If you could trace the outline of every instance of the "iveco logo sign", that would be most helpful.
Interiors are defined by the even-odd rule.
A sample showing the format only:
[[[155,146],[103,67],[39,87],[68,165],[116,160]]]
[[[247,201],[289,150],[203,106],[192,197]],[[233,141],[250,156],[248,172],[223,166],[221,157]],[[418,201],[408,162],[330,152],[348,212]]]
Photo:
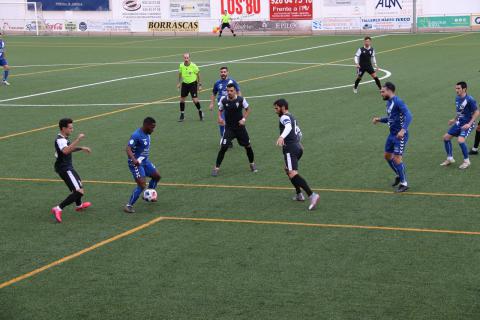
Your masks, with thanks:
[[[141,4],[140,4],[139,0],[124,0],[123,3],[123,8],[128,11],[135,11],[141,8]]]

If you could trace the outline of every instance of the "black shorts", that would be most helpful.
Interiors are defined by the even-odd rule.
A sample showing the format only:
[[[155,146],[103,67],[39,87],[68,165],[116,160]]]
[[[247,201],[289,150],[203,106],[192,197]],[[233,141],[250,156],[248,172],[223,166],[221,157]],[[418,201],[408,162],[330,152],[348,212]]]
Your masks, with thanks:
[[[222,30],[226,28],[232,29],[230,23],[222,23],[221,27],[221,31]]]
[[[190,83],[182,83],[181,88],[181,97],[186,97],[190,94],[192,98],[197,98],[198,96],[198,88],[197,81]]]
[[[250,139],[247,131],[245,127],[241,126],[242,127],[235,128],[225,127],[225,130],[222,139],[222,145],[227,145],[231,144],[234,139],[238,139],[237,140],[240,146],[246,147],[246,146],[250,145]]]
[[[376,72],[372,65],[369,66],[363,66],[365,67],[360,66],[360,68],[357,68],[357,75],[360,77],[362,77],[364,74],[366,72],[371,75]]]
[[[78,173],[73,169],[69,170],[61,170],[57,171],[58,174],[62,179],[65,183],[69,189],[69,190],[73,192],[74,191],[83,188],[83,187],[80,176],[79,177]]]
[[[287,146],[283,148],[283,150],[285,165],[286,170],[290,171],[294,170],[297,171],[298,169],[298,164],[303,154],[303,149],[301,145],[295,145],[291,146]]]

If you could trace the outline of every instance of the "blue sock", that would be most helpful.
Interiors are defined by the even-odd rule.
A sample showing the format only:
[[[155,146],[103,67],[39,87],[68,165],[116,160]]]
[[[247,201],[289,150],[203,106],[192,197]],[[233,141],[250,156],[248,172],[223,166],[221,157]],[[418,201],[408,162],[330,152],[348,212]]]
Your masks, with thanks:
[[[137,186],[134,190],[132,194],[128,203],[128,204],[132,206],[138,199],[143,190],[141,187]]]
[[[445,149],[448,157],[453,157],[453,153],[451,140],[444,140]]]
[[[405,166],[403,162],[399,163],[401,164],[395,164],[395,166],[399,176],[401,184],[406,185],[407,185],[405,169]]]
[[[468,154],[468,150],[467,146],[465,142],[461,143],[459,143],[459,145],[462,151],[464,158],[464,160],[467,160],[469,158]]]
[[[4,74],[3,81],[6,81],[8,77],[9,73],[9,70],[4,70]]]
[[[223,126],[219,126],[220,135],[222,138],[225,130],[225,127]]]
[[[387,161],[387,162],[393,171],[394,171],[397,176],[399,175],[395,166],[394,160],[392,159],[388,160]]]
[[[151,179],[148,186],[149,189],[155,189],[157,187],[158,181],[159,180]]]

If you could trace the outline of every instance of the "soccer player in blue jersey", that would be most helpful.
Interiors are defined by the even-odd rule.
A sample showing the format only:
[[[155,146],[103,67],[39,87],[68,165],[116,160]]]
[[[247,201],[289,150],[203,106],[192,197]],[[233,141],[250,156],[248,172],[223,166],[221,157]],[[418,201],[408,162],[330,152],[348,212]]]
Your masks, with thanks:
[[[7,81],[7,80],[9,73],[9,67],[8,63],[6,59],[5,47],[6,47],[5,41],[3,39],[1,31],[0,34],[0,66],[4,69],[2,83],[7,86],[11,84]]]
[[[467,94],[467,83],[463,81],[457,83],[455,88],[457,96],[456,99],[456,116],[448,121],[448,125],[451,126],[447,133],[443,136],[445,148],[447,155],[447,159],[441,163],[441,166],[448,166],[455,162],[453,155],[453,150],[451,140],[455,136],[463,153],[464,161],[459,167],[461,169],[465,169],[469,167],[470,163],[468,149],[465,141],[468,136],[475,127],[475,121],[480,113],[477,107],[477,103],[471,96]]]
[[[147,187],[150,189],[155,189],[161,177],[157,169],[149,160],[150,146],[150,136],[153,132],[156,126],[156,121],[150,117],[144,119],[142,127],[137,129],[132,135],[126,148],[126,152],[128,156],[128,166],[138,186],[134,189],[129,201],[124,207],[124,211],[128,213],[135,213],[133,206],[146,187],[145,177],[152,177]]]
[[[405,172],[405,166],[402,159],[405,148],[409,138],[408,128],[412,120],[412,115],[406,104],[401,99],[395,95],[396,86],[390,82],[386,82],[381,89],[381,95],[383,100],[387,101],[386,106],[387,117],[374,117],[371,121],[375,124],[380,123],[387,123],[390,129],[390,133],[386,141],[384,155],[385,159],[396,175],[395,180],[392,186],[399,186],[394,192],[404,192],[409,189]]]
[[[224,66],[220,68],[220,79],[216,81],[213,87],[211,98],[211,101],[209,107],[210,111],[212,111],[214,107],[215,99],[217,100],[217,104],[219,103],[222,97],[227,96],[227,84],[233,84],[237,92],[237,95],[242,96],[238,83],[233,79],[229,77],[229,72],[228,67]],[[219,129],[221,138],[222,138],[225,130],[225,126],[223,122],[222,124],[219,124]],[[225,120],[225,116],[222,112],[222,119]],[[229,146],[230,148],[233,144]]]

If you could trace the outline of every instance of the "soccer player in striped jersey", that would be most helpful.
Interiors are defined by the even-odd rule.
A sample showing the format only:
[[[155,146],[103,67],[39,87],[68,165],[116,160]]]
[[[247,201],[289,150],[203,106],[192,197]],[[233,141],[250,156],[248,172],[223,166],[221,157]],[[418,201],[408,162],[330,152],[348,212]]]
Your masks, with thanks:
[[[358,94],[358,87],[361,80],[365,72],[369,73],[374,80],[379,89],[381,89],[381,82],[377,76],[376,71],[378,71],[378,68],[375,55],[375,51],[371,44],[372,39],[368,36],[364,38],[364,46],[358,49],[356,52],[354,59],[357,70],[357,78],[356,78],[353,91]]]
[[[6,59],[6,53],[5,49],[6,45],[4,40],[2,38],[2,34],[0,31],[0,66],[4,69],[2,83],[7,86],[11,84],[7,81],[7,80],[9,73],[9,67],[8,63]]]
[[[390,133],[386,140],[384,157],[387,162],[396,175],[395,180],[392,186],[398,186],[398,188],[394,191],[399,193],[407,191],[409,189],[406,177],[405,168],[403,161],[403,154],[409,138],[408,128],[412,120],[412,115],[406,104],[397,96],[394,94],[396,89],[394,84],[390,82],[386,82],[381,89],[381,95],[384,101],[387,101],[386,106],[387,117],[374,117],[372,120],[373,124],[382,123],[387,123],[389,127]]]
[[[73,142],[70,142],[69,137],[73,132],[73,120],[69,118],[64,118],[59,121],[59,126],[60,132],[57,136],[54,143],[56,160],[54,166],[55,170],[65,183],[71,192],[60,204],[52,208],[51,211],[58,223],[62,223],[62,212],[65,207],[75,202],[76,204],[75,211],[81,211],[91,206],[91,202],[82,202],[84,191],[80,176],[78,174],[75,170],[72,163],[72,152],[83,151],[87,153],[91,153],[91,149],[87,147],[79,147],[78,144],[85,136],[82,132]]]
[[[310,200],[310,203],[308,209],[311,210],[315,209],[319,201],[320,197],[318,194],[313,192],[306,181],[298,172],[298,164],[303,154],[303,147],[300,142],[302,135],[301,131],[294,116],[289,111],[288,102],[284,99],[279,99],[274,102],[274,109],[279,118],[280,135],[277,140],[276,144],[282,148],[285,164],[285,171],[296,191],[296,195],[292,200],[301,201],[305,201],[305,198],[302,192],[302,188],[306,192]]]
[[[455,88],[457,96],[456,99],[456,116],[448,121],[448,125],[451,126],[447,133],[443,136],[445,148],[447,155],[447,159],[441,163],[441,166],[448,166],[455,162],[453,155],[453,150],[451,141],[452,137],[456,137],[463,155],[464,159],[463,163],[458,167],[461,169],[467,169],[470,165],[469,155],[467,146],[465,142],[467,137],[475,127],[475,121],[480,113],[477,107],[477,104],[473,97],[467,94],[467,83],[463,81],[457,83]]]

